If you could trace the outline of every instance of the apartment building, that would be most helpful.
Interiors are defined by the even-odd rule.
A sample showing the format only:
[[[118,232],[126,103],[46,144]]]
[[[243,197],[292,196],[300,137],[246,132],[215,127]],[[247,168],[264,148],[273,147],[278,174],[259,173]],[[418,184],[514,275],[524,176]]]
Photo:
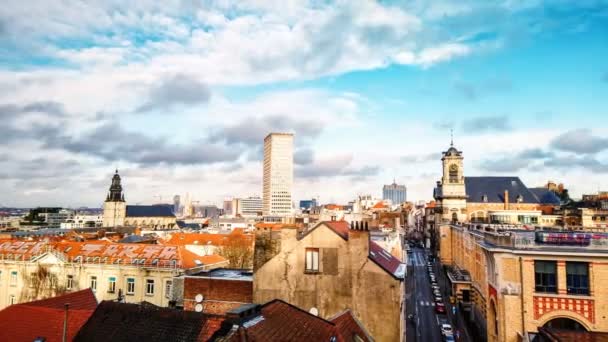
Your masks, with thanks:
[[[608,332],[608,289],[602,285],[608,280],[608,234],[602,233],[544,230],[533,231],[512,229],[507,231],[492,225],[460,224],[442,224],[439,230],[440,240],[440,257],[447,270],[452,292],[469,320],[477,324],[478,331],[490,341],[532,341],[541,328],[553,328],[583,333]]]
[[[57,242],[2,240],[0,244],[0,309],[12,304],[36,299],[61,293],[91,288],[98,300],[121,300],[128,303],[137,303],[145,301],[160,306],[168,306],[174,277],[178,276],[187,271],[200,271],[227,266],[229,262],[217,255],[200,256],[181,246],[109,243],[105,241],[69,242],[65,241]]]

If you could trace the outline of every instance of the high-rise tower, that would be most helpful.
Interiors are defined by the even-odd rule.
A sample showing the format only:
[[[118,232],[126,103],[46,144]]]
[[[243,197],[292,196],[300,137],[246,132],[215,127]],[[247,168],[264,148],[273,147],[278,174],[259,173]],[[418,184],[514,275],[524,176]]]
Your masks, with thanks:
[[[293,174],[293,134],[287,133],[270,133],[264,140],[263,188],[263,212],[264,216],[286,216],[292,214],[292,196]]]

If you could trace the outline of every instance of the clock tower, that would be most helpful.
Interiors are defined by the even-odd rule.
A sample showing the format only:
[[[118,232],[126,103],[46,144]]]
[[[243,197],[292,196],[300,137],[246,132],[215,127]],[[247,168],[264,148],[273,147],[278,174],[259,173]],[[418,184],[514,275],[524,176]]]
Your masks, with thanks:
[[[439,221],[453,221],[462,222],[466,221],[466,200],[467,198],[465,184],[465,179],[463,169],[463,153],[455,148],[452,141],[448,150],[442,153],[442,160],[443,175],[441,181],[437,181],[437,186],[434,195],[440,209],[437,213]]]
[[[124,196],[122,192],[121,179],[117,169],[114,175],[110,188],[103,206],[103,227],[112,227],[123,226],[126,214],[126,204]]]

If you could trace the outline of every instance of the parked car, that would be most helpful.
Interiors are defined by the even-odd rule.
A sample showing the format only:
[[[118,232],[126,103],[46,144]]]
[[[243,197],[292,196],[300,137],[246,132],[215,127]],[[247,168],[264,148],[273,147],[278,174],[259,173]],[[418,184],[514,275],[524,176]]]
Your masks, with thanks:
[[[441,296],[435,296],[435,302],[438,303],[443,303],[443,301]]]
[[[444,336],[449,335],[453,335],[453,330],[450,324],[447,324],[445,323],[441,325],[441,331]]]
[[[444,335],[444,341],[447,342],[455,342],[455,339],[453,335],[451,334],[447,335]]]
[[[444,314],[446,313],[446,309],[444,304],[440,302],[438,303],[436,303],[435,307],[436,313],[440,314]]]

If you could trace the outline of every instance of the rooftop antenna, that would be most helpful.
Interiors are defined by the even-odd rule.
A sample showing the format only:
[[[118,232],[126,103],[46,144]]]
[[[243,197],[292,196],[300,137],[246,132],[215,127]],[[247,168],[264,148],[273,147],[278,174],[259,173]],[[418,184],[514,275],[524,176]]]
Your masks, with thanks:
[[[453,143],[453,128],[450,129],[451,141],[450,145],[452,148],[454,144]]]

